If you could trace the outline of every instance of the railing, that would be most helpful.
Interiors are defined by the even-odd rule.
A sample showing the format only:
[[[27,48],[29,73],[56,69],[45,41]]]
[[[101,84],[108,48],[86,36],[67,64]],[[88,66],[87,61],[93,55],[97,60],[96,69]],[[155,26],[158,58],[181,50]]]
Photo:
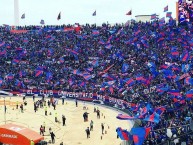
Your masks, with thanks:
[[[182,145],[183,142],[185,145],[187,145],[187,141],[188,141],[186,137],[186,140],[181,140],[182,138],[192,135],[193,137],[193,131],[186,133],[181,135],[174,138],[169,138],[165,141],[161,143],[155,145],[176,145],[175,140],[178,140],[178,143],[180,143],[180,145]],[[188,139],[190,139],[189,137]]]
[[[192,131],[190,127],[191,123],[190,122],[190,124],[179,126],[174,127],[170,127],[170,129],[174,128],[178,128],[180,127],[185,129],[185,133],[181,135],[175,136],[177,137],[168,138],[164,141],[160,143],[156,144],[153,145],[175,145],[175,140],[181,140],[181,143],[185,142],[183,143],[186,145],[187,145],[186,141],[187,141],[187,137],[186,140],[182,140],[182,138],[186,137],[187,136],[192,136],[192,141],[193,139],[193,129]],[[121,141],[123,142],[119,145],[133,145],[133,142],[129,141]],[[156,132],[165,130],[166,133],[166,129],[159,129],[157,130],[153,130],[153,132]],[[193,145],[192,143],[191,145]]]
[[[120,145],[130,145],[133,144],[129,141],[122,141]]]

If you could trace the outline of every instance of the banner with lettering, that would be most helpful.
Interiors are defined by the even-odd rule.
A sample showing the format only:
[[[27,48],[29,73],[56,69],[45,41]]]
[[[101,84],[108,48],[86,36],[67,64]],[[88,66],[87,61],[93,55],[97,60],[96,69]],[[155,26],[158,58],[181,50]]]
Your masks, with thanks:
[[[35,94],[42,95],[50,95],[55,97],[56,98],[60,98],[62,97],[75,99],[76,98],[80,100],[90,101],[97,100],[104,101],[102,102],[106,105],[115,105],[115,104],[122,107],[128,108],[133,105],[130,103],[121,99],[119,99],[107,96],[99,95],[95,93],[90,93],[78,92],[80,93],[72,92],[63,91],[53,90],[43,90],[27,89],[23,89],[18,93],[25,93],[27,95],[31,95]],[[16,92],[11,92],[14,94],[16,94]]]

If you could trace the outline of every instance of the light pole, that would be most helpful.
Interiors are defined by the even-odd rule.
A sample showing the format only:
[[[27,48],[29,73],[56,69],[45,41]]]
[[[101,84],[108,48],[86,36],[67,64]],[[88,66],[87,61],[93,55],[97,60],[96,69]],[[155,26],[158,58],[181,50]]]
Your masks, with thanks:
[[[17,26],[19,25],[19,0],[14,0],[14,25]]]

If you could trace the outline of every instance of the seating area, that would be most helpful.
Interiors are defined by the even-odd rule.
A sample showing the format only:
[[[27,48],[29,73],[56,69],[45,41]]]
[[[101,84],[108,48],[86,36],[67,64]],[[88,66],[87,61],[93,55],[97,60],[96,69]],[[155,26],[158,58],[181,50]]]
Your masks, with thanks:
[[[7,89],[14,91],[18,91],[21,89],[34,89],[57,90],[76,92],[81,92],[96,93],[102,95],[121,99],[132,103],[130,110],[132,112],[134,119],[141,119],[140,126],[152,128],[146,141],[150,144],[160,144],[168,139],[166,131],[167,127],[172,127],[172,134],[178,136],[192,131],[190,128],[184,127],[192,121],[193,113],[193,27],[191,23],[183,26],[178,26],[173,19],[166,23],[161,20],[157,21],[144,23],[132,21],[126,25],[120,24],[111,25],[105,23],[101,26],[91,25],[82,25],[42,26],[44,27],[36,26],[16,27],[0,26],[0,86],[2,90]],[[185,138],[187,142],[193,143],[188,133]],[[13,32],[11,29],[18,30]]]

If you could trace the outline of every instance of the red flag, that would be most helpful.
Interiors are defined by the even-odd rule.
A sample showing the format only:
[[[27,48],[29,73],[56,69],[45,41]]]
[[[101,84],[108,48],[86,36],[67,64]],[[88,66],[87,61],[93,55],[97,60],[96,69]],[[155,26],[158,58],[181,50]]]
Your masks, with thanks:
[[[109,70],[115,65],[113,64],[110,66],[102,72],[99,73],[99,75],[101,75],[107,72],[109,71],[107,70]]]
[[[125,14],[127,15],[132,15],[132,10],[131,10],[127,13]]]

